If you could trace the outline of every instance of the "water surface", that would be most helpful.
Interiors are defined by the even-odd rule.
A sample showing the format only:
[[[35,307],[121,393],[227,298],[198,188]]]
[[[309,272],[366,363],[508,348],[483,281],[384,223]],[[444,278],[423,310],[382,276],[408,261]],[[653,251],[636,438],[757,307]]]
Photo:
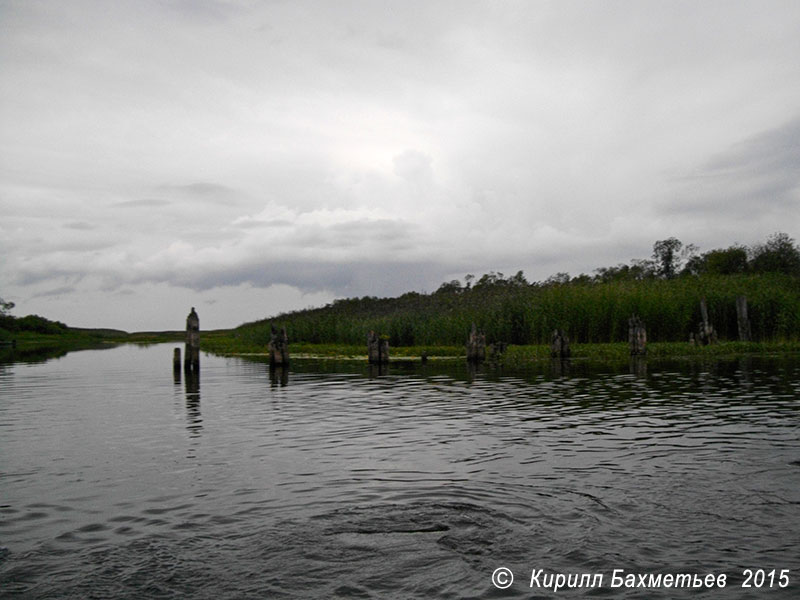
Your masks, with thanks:
[[[532,568],[558,573],[604,573],[603,588],[558,592],[569,596],[795,598],[800,590],[800,363],[795,359],[765,358],[706,363],[682,361],[641,365],[539,365],[525,371],[470,370],[463,364],[397,364],[381,374],[360,363],[295,361],[287,372],[271,372],[263,363],[204,355],[199,379],[172,376],[172,345],[75,352],[47,362],[0,364],[0,596],[27,598],[476,598],[553,597],[547,590],[528,588]],[[725,573],[729,581],[725,590],[610,589],[612,569],[638,573]],[[741,589],[744,568],[789,570],[789,588]],[[506,590],[494,589],[490,575],[500,565],[513,570],[516,581]]]

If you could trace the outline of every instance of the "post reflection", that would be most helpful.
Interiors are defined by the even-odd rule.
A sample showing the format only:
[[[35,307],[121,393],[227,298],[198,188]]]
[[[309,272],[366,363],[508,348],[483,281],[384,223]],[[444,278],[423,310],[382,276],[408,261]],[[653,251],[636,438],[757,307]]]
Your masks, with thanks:
[[[380,376],[386,375],[388,371],[388,363],[370,363],[368,366],[368,377],[371,379]]]
[[[647,361],[644,357],[640,356],[631,356],[629,364],[629,370],[630,374],[638,378],[645,378],[647,375]]]
[[[279,386],[284,387],[288,384],[289,376],[289,370],[287,366],[275,364],[271,364],[269,368],[270,382],[272,388]]]
[[[569,377],[570,373],[571,362],[569,358],[556,357],[551,359],[551,373],[553,378]]]
[[[202,422],[200,406],[200,376],[198,371],[193,370],[185,372],[185,388],[187,421],[187,429],[190,433],[191,437],[198,437],[202,430]]]

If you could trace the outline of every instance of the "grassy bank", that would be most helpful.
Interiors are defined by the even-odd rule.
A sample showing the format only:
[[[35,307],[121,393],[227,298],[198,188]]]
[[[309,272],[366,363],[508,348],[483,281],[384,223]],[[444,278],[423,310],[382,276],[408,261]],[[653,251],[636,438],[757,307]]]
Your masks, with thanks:
[[[602,282],[578,282],[542,284],[517,284],[508,280],[470,288],[443,288],[432,294],[407,293],[397,298],[357,298],[337,301],[323,308],[298,311],[243,325],[231,331],[226,342],[230,351],[267,346],[271,325],[286,326],[291,342],[363,347],[368,330],[388,335],[391,347],[460,347],[465,343],[472,322],[485,332],[488,344],[499,341],[518,346],[548,344],[554,328],[564,329],[573,344],[611,344],[627,342],[627,320],[634,313],[644,319],[649,342],[686,342],[701,321],[700,300],[706,298],[710,320],[723,341],[737,339],[736,297],[742,295],[747,298],[753,338],[760,342],[800,341],[800,279],[791,276],[768,273],[743,275],[690,277]]]
[[[698,346],[685,342],[659,342],[648,344],[648,359],[695,357],[728,357],[758,354],[800,353],[800,342],[723,342],[708,346]],[[290,345],[291,356],[297,358],[305,357],[339,359],[366,360],[366,345],[346,345],[297,343]],[[420,360],[423,355],[432,360],[466,360],[466,352],[464,346],[405,346],[390,348],[391,360]],[[630,359],[628,343],[598,343],[594,344],[572,344],[572,360],[605,361],[626,361]],[[235,338],[225,335],[201,337],[201,348],[206,351],[225,356],[246,355],[266,355],[268,349],[262,345],[244,344]],[[506,366],[523,366],[528,363],[551,360],[549,344],[532,345],[509,345],[502,355],[488,359]]]
[[[185,332],[144,332],[130,334],[122,330],[104,329],[74,328],[63,327],[65,328],[49,332],[27,331],[14,331],[0,330],[0,348],[6,351],[15,350],[19,352],[40,351],[67,351],[99,347],[123,343],[161,343],[174,341],[181,342],[185,339]]]

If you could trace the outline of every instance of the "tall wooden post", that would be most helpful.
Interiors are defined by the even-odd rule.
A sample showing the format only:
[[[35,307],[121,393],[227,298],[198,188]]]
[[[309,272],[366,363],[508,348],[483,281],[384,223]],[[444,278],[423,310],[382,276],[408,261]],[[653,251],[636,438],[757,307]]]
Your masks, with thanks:
[[[745,296],[739,295],[736,300],[737,319],[739,340],[742,341],[751,341],[752,336],[750,323],[748,318],[747,309],[747,301]]]
[[[187,372],[199,372],[199,318],[193,306],[190,313],[187,317],[186,324],[186,337],[184,363],[184,370]]]
[[[374,331],[370,330],[367,335],[368,362],[371,364],[378,364],[380,361],[380,352],[378,335]]]
[[[388,338],[380,336],[373,331],[369,331],[367,336],[368,362],[371,364],[385,364],[389,362],[389,342]]]
[[[288,336],[285,327],[281,327],[280,333],[274,325],[271,328],[271,338],[269,344],[270,365],[288,365],[289,361],[288,340]]]
[[[565,332],[561,329],[555,329],[552,335],[551,342],[551,357],[562,359],[566,359],[570,357],[571,351],[569,345],[569,339]]]
[[[630,348],[630,352],[631,356],[642,356],[646,355],[646,329],[642,320],[636,315],[632,315],[628,321],[628,337]]]
[[[379,339],[379,348],[380,362],[383,364],[389,364],[389,339],[385,336],[381,336]]]
[[[709,320],[706,301],[706,297],[702,297],[700,303],[701,316],[702,320],[699,326],[699,335],[698,340],[701,345],[707,345],[716,343],[717,339],[717,335],[712,325]]]
[[[176,373],[180,373],[181,361],[181,351],[180,347],[175,347],[173,354],[173,369]]]
[[[470,335],[468,339],[466,353],[468,362],[479,362],[485,360],[486,356],[486,341],[485,334],[478,331],[475,323],[472,323]]]

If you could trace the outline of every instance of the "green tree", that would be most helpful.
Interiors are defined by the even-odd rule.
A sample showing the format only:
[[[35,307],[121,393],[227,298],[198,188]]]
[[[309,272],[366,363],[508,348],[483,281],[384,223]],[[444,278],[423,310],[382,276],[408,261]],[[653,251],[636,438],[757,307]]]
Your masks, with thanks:
[[[14,302],[6,301],[2,298],[0,298],[0,315],[6,316],[10,310],[14,308],[15,304]]]
[[[726,249],[721,249],[709,251],[702,256],[703,262],[702,272],[710,274],[723,275],[729,275],[747,272],[747,249],[741,246],[732,246]]]
[[[751,249],[750,268],[756,272],[779,272],[787,274],[800,276],[800,249],[794,244],[794,240],[785,233],[778,232],[770,236],[765,244],[756,246]]]

